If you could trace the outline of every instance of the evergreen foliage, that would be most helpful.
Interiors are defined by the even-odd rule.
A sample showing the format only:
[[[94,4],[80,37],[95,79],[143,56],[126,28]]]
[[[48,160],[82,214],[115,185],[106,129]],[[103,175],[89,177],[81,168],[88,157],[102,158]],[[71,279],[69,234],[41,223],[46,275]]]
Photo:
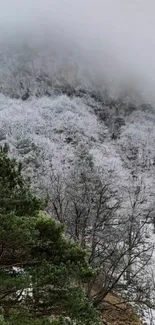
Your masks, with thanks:
[[[47,324],[60,325],[74,324],[81,325],[99,324],[98,314],[88,300],[82,288],[79,283],[92,275],[88,266],[85,251],[64,236],[64,230],[62,225],[56,222],[42,212],[43,210],[44,202],[33,195],[30,190],[30,185],[23,177],[21,164],[8,157],[8,149],[5,147],[0,149],[0,252],[0,312],[1,316],[0,321],[0,325],[49,325]]]

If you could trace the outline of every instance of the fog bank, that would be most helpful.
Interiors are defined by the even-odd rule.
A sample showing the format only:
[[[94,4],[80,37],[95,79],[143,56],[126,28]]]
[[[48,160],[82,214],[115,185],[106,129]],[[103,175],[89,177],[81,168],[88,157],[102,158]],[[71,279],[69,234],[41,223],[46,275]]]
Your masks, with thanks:
[[[34,48],[38,47],[54,49],[66,58],[69,52],[82,67],[87,66],[90,73],[97,74],[99,82],[106,79],[108,83],[112,84],[114,88],[127,86],[142,92],[151,100],[154,100],[155,70],[155,33],[154,35],[155,23],[154,16],[155,4],[154,0],[67,0],[5,0],[1,0],[0,23],[0,30],[1,52],[9,46],[18,47],[19,43],[23,42],[27,42]]]

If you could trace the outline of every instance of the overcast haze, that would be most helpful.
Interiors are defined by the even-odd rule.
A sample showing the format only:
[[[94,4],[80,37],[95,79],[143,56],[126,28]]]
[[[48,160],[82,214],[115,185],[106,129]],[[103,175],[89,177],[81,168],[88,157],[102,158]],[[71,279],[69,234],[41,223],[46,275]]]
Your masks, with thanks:
[[[80,56],[85,56],[94,66],[100,64],[112,80],[116,81],[121,79],[126,81],[131,80],[141,86],[143,90],[147,87],[147,92],[153,96],[153,92],[155,83],[155,21],[154,17],[155,9],[155,0],[56,0],[0,0],[1,7],[0,14],[0,37],[4,40],[8,35],[14,38],[16,43],[20,35],[25,35],[25,33],[31,34],[31,39],[39,40],[41,42],[47,38],[48,42],[52,42],[54,33],[59,42],[65,42],[68,47],[73,47],[75,43],[80,47]]]

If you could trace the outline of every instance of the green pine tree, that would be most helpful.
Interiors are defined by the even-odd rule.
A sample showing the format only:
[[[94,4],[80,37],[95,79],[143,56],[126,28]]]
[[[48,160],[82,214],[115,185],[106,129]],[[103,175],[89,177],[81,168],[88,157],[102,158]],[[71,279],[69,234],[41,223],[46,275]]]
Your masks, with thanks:
[[[79,283],[92,275],[92,271],[89,269],[85,252],[73,242],[68,240],[64,235],[64,230],[62,225],[56,222],[51,218],[43,213],[44,202],[33,195],[30,190],[30,185],[23,177],[21,164],[9,158],[7,148],[1,148],[0,153],[0,264],[0,325],[46,325],[50,324],[54,325],[68,325],[66,324],[88,325],[99,324],[99,319],[98,314],[88,300],[82,288]]]

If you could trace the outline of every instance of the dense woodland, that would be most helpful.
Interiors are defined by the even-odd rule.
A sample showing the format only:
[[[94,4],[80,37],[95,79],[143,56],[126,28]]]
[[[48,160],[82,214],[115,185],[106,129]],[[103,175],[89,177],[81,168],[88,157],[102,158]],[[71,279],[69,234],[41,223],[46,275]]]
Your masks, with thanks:
[[[64,230],[63,225],[55,221],[49,216],[42,212],[45,207],[45,202],[32,195],[27,181],[25,181],[21,173],[21,164],[16,162],[8,157],[7,148],[1,148],[0,157],[0,185],[1,191],[0,232],[0,288],[1,324],[95,324],[99,324],[99,315],[93,306],[93,302],[89,300],[83,288],[84,286],[96,272],[89,266],[87,253],[73,241],[68,239],[64,235]]]
[[[114,94],[106,84],[97,83],[95,76],[85,69],[80,69],[70,56],[64,62],[60,56],[43,49],[33,49],[27,45],[17,48],[9,47],[0,53],[0,142],[1,146],[0,161],[0,285],[1,324],[15,325],[22,324],[83,325],[100,324],[107,307],[109,295],[117,295],[126,303],[130,303],[141,317],[145,317],[148,312],[151,319],[155,305],[154,251],[155,237],[155,152],[154,148],[155,140],[154,126],[155,118],[154,108],[129,87]],[[115,307],[119,309],[119,304]]]

